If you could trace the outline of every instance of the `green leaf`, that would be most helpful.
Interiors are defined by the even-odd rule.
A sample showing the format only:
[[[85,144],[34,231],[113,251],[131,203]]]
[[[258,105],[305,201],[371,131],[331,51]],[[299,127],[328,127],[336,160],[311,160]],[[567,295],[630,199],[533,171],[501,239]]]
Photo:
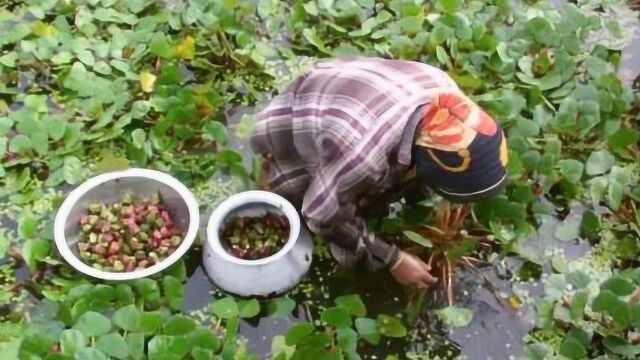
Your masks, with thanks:
[[[7,236],[5,232],[6,231],[0,231],[0,258],[3,258],[6,254],[6,252],[9,247],[11,243],[11,241]]]
[[[380,331],[377,323],[375,320],[368,318],[358,318],[354,320],[356,329],[362,338],[369,343],[374,346],[379,344],[380,340]]]
[[[127,305],[133,304],[135,300],[131,286],[127,284],[119,284],[116,286],[115,295],[117,302],[116,302],[118,306],[124,307]],[[139,315],[142,316],[142,313]],[[118,325],[118,323],[115,324]]]
[[[632,322],[632,323],[635,328],[640,328],[640,304],[635,304],[630,307]]]
[[[77,350],[84,348],[87,346],[88,339],[81,331],[73,329],[66,329],[61,332],[59,340],[62,352],[68,354],[73,354]]]
[[[586,173],[591,176],[605,173],[610,170],[615,163],[615,158],[609,151],[605,150],[600,150],[592,152],[587,160],[586,165]]]
[[[103,353],[103,352],[96,348],[85,348],[80,350],[75,353],[74,358],[76,360],[109,360],[109,357]]]
[[[192,356],[194,360],[216,360],[214,357],[214,353],[212,350],[200,348],[201,347],[194,347],[191,353],[191,357]]]
[[[311,0],[312,1],[309,1],[304,4],[303,5],[304,10],[310,15],[313,16],[317,16],[318,14],[318,9],[317,5],[315,1]]]
[[[129,351],[128,346],[123,337],[117,332],[106,334],[101,336],[97,339],[95,347],[103,352],[107,355],[119,359],[123,359],[129,357]]]
[[[581,230],[585,235],[587,237],[591,238],[597,236],[598,232],[600,228],[600,221],[598,216],[592,211],[586,211],[583,215],[581,226]]]
[[[271,352],[273,360],[283,360],[290,359],[295,351],[295,347],[286,345],[285,337],[281,335],[277,335],[272,338],[271,344]]]
[[[473,312],[468,309],[451,306],[442,309],[436,310],[436,314],[441,321],[446,324],[450,326],[459,327],[468,325],[471,321],[473,317]]]
[[[413,241],[422,246],[426,247],[431,248],[433,245],[431,241],[416,233],[411,231],[403,231],[403,234],[409,239]]]
[[[117,309],[114,314],[112,319],[114,324],[120,328],[126,331],[132,332],[137,331],[140,327],[142,317],[142,313],[135,305],[131,304],[121,308]]]
[[[215,141],[219,143],[225,143],[227,138],[227,130],[225,126],[221,122],[217,121],[209,121],[204,125],[203,130],[203,138],[206,140],[211,140]]]
[[[43,156],[47,154],[49,145],[48,142],[47,134],[43,132],[39,132],[31,135],[30,138],[31,145],[38,155]]]
[[[190,352],[191,346],[185,336],[177,336],[157,335],[151,339],[148,344],[148,352],[149,360],[160,359],[180,359]]]
[[[212,311],[218,318],[227,319],[239,316],[239,310],[237,302],[231,297],[228,297],[218,300],[217,300],[210,305]]]
[[[460,9],[461,4],[461,0],[437,0],[436,3],[436,8],[441,11],[445,13],[454,13]]]
[[[570,314],[572,320],[577,322],[583,319],[585,306],[588,300],[588,293],[585,289],[580,291],[576,292],[571,301]]]
[[[338,328],[345,328],[351,326],[351,318],[349,312],[343,308],[339,307],[332,307],[324,310],[321,314],[321,320],[326,323],[330,325],[334,326]]]
[[[96,166],[95,171],[96,174],[101,174],[116,171],[120,171],[128,169],[130,166],[129,160],[125,157],[117,156],[110,152],[106,152]]]
[[[62,139],[66,130],[66,123],[55,118],[48,118],[44,120],[44,126],[46,131],[51,139],[55,141]]]
[[[270,300],[267,304],[267,312],[269,316],[280,317],[286,317],[295,309],[296,305],[295,301],[287,297],[281,297],[274,299]]]
[[[93,66],[93,70],[98,73],[105,75],[110,75],[112,72],[111,68],[106,62],[102,61],[97,61]]]
[[[571,241],[579,238],[580,233],[581,219],[572,217],[567,219],[562,223],[557,226],[554,232],[554,236],[559,240],[564,241]]]
[[[0,342],[0,359],[19,359],[19,356],[23,339],[15,337],[17,338],[7,339],[4,341]]]
[[[599,293],[594,299],[592,303],[592,309],[593,311],[602,313],[614,307],[617,303],[619,301],[616,295],[612,292],[608,290],[604,290]]]
[[[169,307],[174,310],[180,310],[182,307],[184,299],[184,290],[182,284],[179,280],[172,276],[165,276],[163,279],[163,287],[165,296],[169,302]]]
[[[349,352],[356,352],[358,343],[358,333],[350,328],[342,328],[337,330],[336,336],[338,347],[344,351]]]
[[[18,55],[16,51],[12,51],[2,56],[0,56],[0,64],[1,64],[8,67],[15,67],[16,65],[16,60],[18,59]]]
[[[60,51],[51,58],[51,60],[53,63],[58,65],[63,64],[67,64],[71,62],[73,58],[72,54],[70,52],[66,51]]]
[[[608,178],[604,176],[600,176],[592,179],[589,183],[590,187],[590,191],[591,201],[595,203],[598,203],[604,199],[609,183]]]
[[[331,51],[325,47],[324,43],[320,37],[319,37],[314,28],[305,28],[302,33],[306,40],[312,45],[316,47],[320,51],[328,55],[331,55]]]
[[[564,356],[570,359],[582,359],[586,357],[587,351],[584,345],[577,340],[571,337],[567,337],[563,342],[560,347],[559,353]]]
[[[555,39],[557,39],[556,35],[551,24],[547,19],[540,17],[536,17],[528,21],[526,25],[527,30],[530,35],[538,42],[543,44],[547,44],[551,43]]]
[[[133,139],[133,144],[135,147],[140,149],[144,146],[146,139],[146,132],[142,129],[136,129],[131,133],[132,141]]]
[[[621,355],[625,356],[629,358],[636,358],[639,353],[640,355],[640,345],[632,345],[623,339],[616,336],[609,335],[603,339],[603,345],[610,351],[615,354]]]
[[[101,314],[93,311],[88,311],[81,316],[73,327],[73,328],[83,332],[84,335],[89,336],[96,336],[101,335],[107,333],[111,330],[111,324],[110,320]]]
[[[549,346],[544,343],[533,343],[535,344],[530,344],[525,347],[525,352],[528,357],[528,359],[533,360],[545,360],[549,351]]]
[[[64,179],[69,184],[73,185],[81,181],[84,175],[83,172],[84,165],[80,159],[74,156],[66,156],[64,159],[63,169],[63,173]]]
[[[437,47],[436,45],[436,56],[438,60],[441,64],[446,65],[449,61],[450,60],[449,56],[446,51],[442,46],[438,45]]]
[[[198,347],[204,349],[208,349],[214,351],[218,351],[221,345],[220,339],[209,329],[205,328],[201,328],[193,331],[188,335],[189,342],[195,347]]]
[[[348,311],[351,315],[359,317],[364,317],[366,314],[366,309],[365,305],[359,295],[351,295],[341,296],[335,299],[335,304],[340,307]]]
[[[635,130],[631,129],[620,129],[615,133],[608,138],[609,148],[613,151],[621,151],[625,149],[629,146],[638,143],[640,140],[640,131]]]
[[[27,136],[22,134],[18,134],[11,139],[9,143],[9,151],[16,153],[24,153],[32,148],[32,144],[30,138]]]
[[[560,162],[561,172],[564,177],[570,182],[575,184],[579,183],[582,177],[584,166],[581,162],[573,159],[566,160],[561,160]]]
[[[139,101],[135,101],[132,105],[131,111],[131,115],[133,119],[139,119],[145,116],[149,111],[151,107],[151,106],[150,102],[143,100],[137,100]],[[139,130],[143,130],[141,129],[136,129]]]
[[[152,53],[162,58],[169,59],[173,57],[173,52],[171,46],[168,41],[164,34],[160,32],[155,32],[150,40],[150,44],[149,48]]]
[[[0,158],[4,158],[6,153],[8,142],[6,137],[0,137]]]
[[[334,3],[334,0],[318,0],[319,5],[324,9],[329,10],[331,9]]]
[[[257,316],[260,312],[260,305],[256,298],[248,300],[238,301],[237,303],[239,311],[239,316],[242,318],[251,318]]]
[[[49,255],[51,247],[50,242],[43,240],[29,240],[25,241],[22,247],[21,252],[22,256],[27,264],[31,270],[35,270],[37,266],[37,263]]]
[[[381,334],[388,337],[402,337],[406,336],[407,332],[406,328],[402,323],[400,319],[390,316],[384,314],[380,314],[377,318],[376,321]]]
[[[620,205],[622,201],[622,198],[624,194],[624,187],[620,182],[616,181],[610,181],[607,195],[607,199],[611,208],[614,210],[618,210]]]
[[[600,286],[601,291],[605,291],[607,290],[619,296],[626,296],[632,294],[635,289],[635,287],[631,282],[619,275],[614,275],[602,283]]]
[[[145,7],[149,5],[149,3],[145,0],[125,0],[124,2],[127,7],[131,13],[136,14],[142,11]]]
[[[164,331],[166,335],[184,335],[191,332],[191,331],[195,330],[196,326],[195,320],[187,316],[179,315],[174,315],[165,322],[164,327]]]
[[[627,328],[631,322],[631,310],[628,304],[624,301],[618,300],[613,307],[609,308],[607,312],[612,318],[617,328],[621,330]]]
[[[140,330],[144,332],[151,333],[155,332],[163,323],[163,317],[161,313],[156,311],[151,312],[144,312],[141,319],[140,324]]]
[[[29,213],[22,213],[18,221],[18,233],[22,238],[27,239],[33,239],[37,236],[37,231],[38,219]]]
[[[572,271],[574,272],[567,273],[566,276],[566,280],[577,289],[581,289],[585,288],[590,284],[591,280],[590,276],[586,273],[582,271]]]
[[[24,100],[26,107],[33,110],[37,112],[48,112],[47,99],[47,95],[27,95]],[[40,124],[33,119],[28,119],[32,121],[28,126],[28,130],[24,128],[21,132],[26,133],[32,134],[41,130]],[[23,119],[20,123],[20,125],[24,125],[26,119]]]
[[[134,286],[136,291],[140,297],[144,300],[144,302],[150,306],[153,306],[159,303],[161,297],[159,288],[157,282],[151,279],[143,278],[144,279],[139,279],[134,282]]]
[[[291,346],[297,345],[300,341],[313,333],[314,329],[313,325],[306,323],[301,323],[295,325],[288,330],[285,336],[285,341],[286,345]]]
[[[88,50],[82,50],[77,53],[77,57],[81,62],[87,66],[93,66],[95,62],[95,60],[94,56],[92,52]]]
[[[129,333],[126,337],[127,348],[128,348],[130,355],[134,360],[138,360],[143,358],[144,354],[144,334],[140,333]]]

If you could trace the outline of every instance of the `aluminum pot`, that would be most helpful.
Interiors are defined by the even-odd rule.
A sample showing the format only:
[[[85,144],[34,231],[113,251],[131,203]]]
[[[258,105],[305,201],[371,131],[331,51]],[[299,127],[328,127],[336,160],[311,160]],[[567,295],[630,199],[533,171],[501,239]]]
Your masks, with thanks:
[[[217,286],[226,291],[241,296],[273,296],[284,293],[300,282],[309,269],[312,259],[313,245],[310,234],[303,227],[296,209],[284,198],[276,194],[263,191],[248,191],[233,195],[220,204],[212,213],[209,219],[207,227],[207,239],[203,253],[203,260],[204,266],[210,278]],[[219,238],[220,230],[228,220],[238,216],[261,216],[268,212],[278,212],[286,216],[290,227],[289,239],[280,251],[268,257],[256,260],[248,260],[236,258],[224,250]]]
[[[54,240],[60,254],[75,269],[87,275],[97,278],[108,280],[128,280],[146,277],[162,271],[180,259],[191,246],[197,234],[199,225],[199,211],[196,199],[192,194],[180,181],[165,173],[153,170],[133,168],[128,170],[106,173],[92,178],[81,184],[69,194],[56,214],[54,225]],[[130,272],[108,272],[96,269],[86,264],[79,259],[75,245],[77,241],[78,229],[78,220],[81,215],[86,213],[90,204],[98,202],[110,203],[120,200],[126,193],[142,199],[150,197],[158,192],[162,195],[163,203],[173,212],[176,227],[182,231],[184,235],[182,241],[176,250],[159,263],[147,268]]]

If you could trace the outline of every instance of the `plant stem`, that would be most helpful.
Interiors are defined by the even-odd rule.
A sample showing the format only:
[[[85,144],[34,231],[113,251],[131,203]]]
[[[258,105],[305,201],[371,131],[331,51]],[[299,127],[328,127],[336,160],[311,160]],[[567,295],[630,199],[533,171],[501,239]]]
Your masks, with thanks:
[[[448,258],[446,258],[446,262],[448,277],[447,291],[449,303],[449,307],[453,305],[453,300],[452,279],[452,269],[451,264]]]
[[[481,263],[481,261],[479,259],[471,257],[465,256],[460,257],[470,266],[474,267],[475,269],[475,265],[472,263],[474,262],[477,264]]]
[[[304,301],[303,303],[303,307],[305,311],[306,317],[307,315],[307,320],[309,323],[313,323],[313,318],[309,305],[307,301]]]
[[[431,268],[432,260],[433,260],[435,255],[435,251],[433,251],[430,256],[428,262],[428,264]]]
[[[450,225],[452,227],[455,229],[458,227],[458,223],[460,219],[461,216],[462,206],[456,206],[454,209],[454,213],[451,218]]]
[[[451,213],[450,204],[448,201],[443,201],[441,204],[442,213],[441,218],[441,225],[440,227],[442,231],[446,233],[448,229],[448,223],[450,216]]]
[[[424,227],[429,229],[435,232],[440,235],[444,236],[445,234],[442,230],[436,227],[428,225],[423,225]]]
[[[446,264],[443,264],[442,268],[441,266],[441,276],[443,284],[443,291],[446,293],[448,287],[447,280],[448,280],[447,273],[447,269]]]
[[[474,224],[477,224],[478,222],[478,220],[474,211],[472,207],[470,210],[470,211]]]

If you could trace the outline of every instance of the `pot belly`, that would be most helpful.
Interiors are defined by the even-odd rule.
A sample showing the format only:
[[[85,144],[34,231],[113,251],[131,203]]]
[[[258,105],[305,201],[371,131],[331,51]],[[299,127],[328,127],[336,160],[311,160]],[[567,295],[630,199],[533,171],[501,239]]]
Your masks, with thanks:
[[[292,288],[300,282],[309,269],[312,260],[313,244],[310,234],[303,227],[295,243],[286,254],[266,264],[252,264],[232,262],[219,256],[208,244],[204,246],[203,257],[203,264],[210,279],[223,290],[241,296],[273,296],[281,294]]]

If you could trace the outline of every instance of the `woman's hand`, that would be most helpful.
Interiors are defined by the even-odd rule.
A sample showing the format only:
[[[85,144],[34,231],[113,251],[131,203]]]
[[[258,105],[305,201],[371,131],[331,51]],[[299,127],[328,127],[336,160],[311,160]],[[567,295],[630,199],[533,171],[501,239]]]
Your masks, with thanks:
[[[430,274],[431,267],[416,256],[404,252],[400,252],[400,256],[398,261],[390,270],[395,279],[402,284],[408,286],[413,286],[421,289],[425,289],[436,283],[438,279]]]

